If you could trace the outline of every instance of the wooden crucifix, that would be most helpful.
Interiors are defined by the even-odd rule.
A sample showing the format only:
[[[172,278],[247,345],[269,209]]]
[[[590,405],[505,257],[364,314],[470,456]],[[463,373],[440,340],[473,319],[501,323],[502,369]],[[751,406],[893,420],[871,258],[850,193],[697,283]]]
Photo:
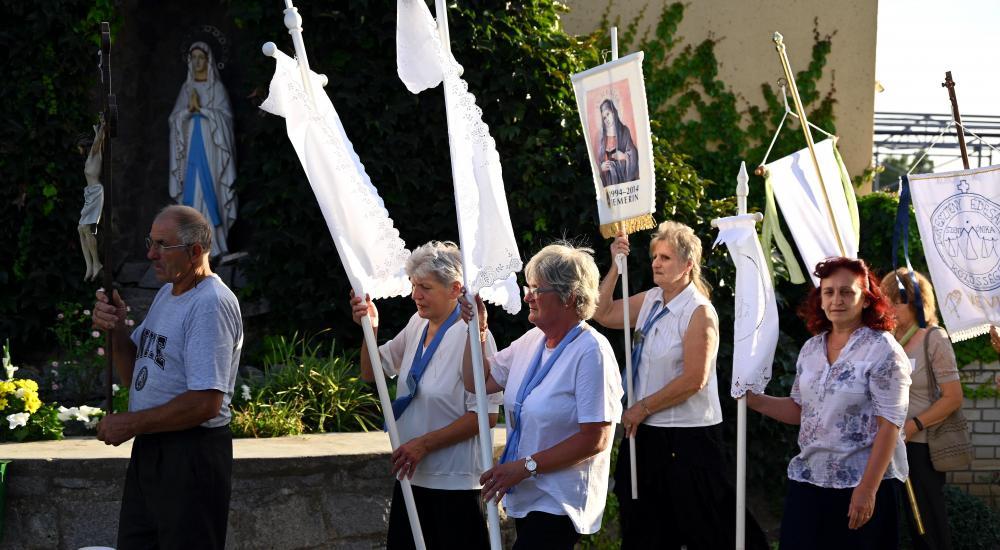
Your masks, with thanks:
[[[111,86],[111,38],[110,23],[101,21],[100,28],[101,37],[100,60],[100,97],[103,123],[105,128],[105,134],[102,145],[103,173],[105,200],[101,220],[103,227],[104,266],[103,285],[109,298],[113,300],[114,286],[113,238],[114,190],[112,168],[112,143],[117,134],[118,112],[117,100]],[[114,369],[113,358],[113,345],[114,331],[110,330],[105,332],[106,387],[107,411],[110,415],[113,411],[113,373]]]

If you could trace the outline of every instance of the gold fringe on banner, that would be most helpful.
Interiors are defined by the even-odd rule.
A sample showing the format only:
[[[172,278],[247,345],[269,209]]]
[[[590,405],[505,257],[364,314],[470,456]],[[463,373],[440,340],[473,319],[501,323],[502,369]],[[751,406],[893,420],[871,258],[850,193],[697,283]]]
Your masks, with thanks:
[[[616,236],[619,231],[624,231],[627,235],[635,232],[655,228],[657,225],[651,213],[636,217],[622,220],[608,224],[601,224],[600,229],[601,233],[604,238],[612,238]]]

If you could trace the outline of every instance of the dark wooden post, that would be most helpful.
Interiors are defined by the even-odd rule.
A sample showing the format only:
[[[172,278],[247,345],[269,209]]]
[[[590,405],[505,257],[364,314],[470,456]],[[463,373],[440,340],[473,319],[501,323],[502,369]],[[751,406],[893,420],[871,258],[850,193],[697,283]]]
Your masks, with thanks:
[[[105,127],[105,136],[102,153],[103,164],[102,171],[105,199],[101,221],[103,226],[104,264],[103,284],[109,299],[113,299],[114,287],[113,237],[114,219],[114,193],[112,167],[112,138],[116,137],[118,117],[117,102],[111,86],[111,57],[110,53],[111,41],[110,23],[103,21],[100,25],[101,41],[101,92],[102,116]],[[108,330],[105,335],[106,383],[107,413],[113,412],[113,393],[114,353],[113,330]]]
[[[955,90],[955,83],[952,77],[951,71],[947,71],[942,87],[947,87],[952,109],[953,118],[956,124],[956,128],[963,164],[965,169],[969,169],[970,165],[966,145],[964,134],[964,126],[962,126],[961,117],[957,101]]]

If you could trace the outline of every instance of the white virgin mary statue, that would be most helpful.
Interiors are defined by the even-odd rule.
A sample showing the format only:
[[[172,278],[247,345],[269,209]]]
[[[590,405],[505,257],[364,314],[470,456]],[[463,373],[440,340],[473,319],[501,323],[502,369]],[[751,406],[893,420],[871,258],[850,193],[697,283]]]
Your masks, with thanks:
[[[227,239],[228,231],[237,217],[237,201],[233,185],[236,176],[234,143],[231,106],[209,46],[203,42],[194,42],[188,50],[188,73],[169,118],[170,134],[170,159],[169,192],[175,202],[197,208],[214,227],[211,257],[228,253]]]

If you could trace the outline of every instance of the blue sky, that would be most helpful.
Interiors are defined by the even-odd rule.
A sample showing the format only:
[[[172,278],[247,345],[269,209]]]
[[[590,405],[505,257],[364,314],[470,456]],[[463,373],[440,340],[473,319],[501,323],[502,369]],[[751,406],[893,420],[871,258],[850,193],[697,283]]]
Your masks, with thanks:
[[[947,90],[940,86],[946,70],[951,70],[955,79],[959,106],[963,114],[1000,115],[1000,0],[878,0],[876,78],[886,90],[876,95],[875,111],[950,113]]]

